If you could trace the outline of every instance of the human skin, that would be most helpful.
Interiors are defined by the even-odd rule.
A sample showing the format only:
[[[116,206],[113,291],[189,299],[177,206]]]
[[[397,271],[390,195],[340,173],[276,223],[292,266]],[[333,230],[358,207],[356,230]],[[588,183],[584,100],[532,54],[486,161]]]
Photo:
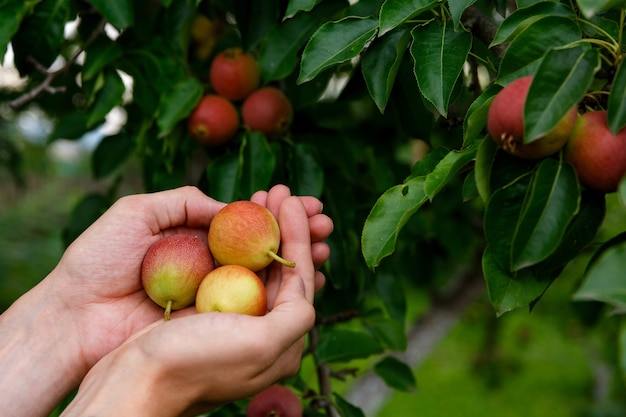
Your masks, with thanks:
[[[201,399],[203,408],[255,390],[268,379],[293,372],[297,353],[301,347],[302,330],[311,324],[312,294],[323,285],[324,276],[315,270],[329,258],[329,247],[321,241],[332,232],[332,221],[321,213],[321,202],[311,197],[289,197],[289,189],[278,185],[267,192],[258,193],[252,198],[265,203],[275,214],[279,211],[285,227],[285,238],[291,241],[283,250],[296,252],[304,260],[301,269],[284,275],[282,269],[273,268],[265,274],[268,288],[275,288],[268,297],[277,311],[262,323],[241,323],[245,327],[267,330],[283,318],[284,310],[303,315],[298,325],[282,327],[274,342],[263,338],[252,341],[253,332],[230,335],[238,318],[227,315],[202,318],[193,313],[193,306],[175,313],[170,325],[162,321],[162,309],[152,302],[141,288],[139,271],[143,257],[149,246],[164,236],[175,233],[188,233],[205,236],[211,217],[224,205],[209,198],[192,186],[158,193],[124,197],[117,202],[69,247],[53,271],[0,316],[0,392],[0,415],[47,416],[60,400],[82,383],[77,395],[64,415],[86,415],[100,400],[114,398],[116,388],[127,387],[118,395],[134,393],[134,401],[125,402],[118,396],[123,415],[136,406],[136,415],[150,415],[149,410],[136,403],[147,400],[139,390],[169,385],[156,382],[166,374],[169,382],[178,374],[189,395],[179,397],[180,402],[165,393],[157,398],[172,401],[171,407],[194,407]],[[239,387],[226,384],[205,387],[194,369],[210,369],[211,373],[221,372],[220,363],[229,363],[229,351],[235,351],[234,343],[242,343],[249,349],[257,348],[259,357],[267,358],[271,353],[281,358],[261,373]],[[198,340],[208,343],[210,348],[203,357],[183,352],[198,346]],[[239,361],[240,378],[251,376],[246,372],[259,365]],[[233,346],[210,344],[219,339],[232,340]],[[299,212],[293,220],[284,220],[284,211]],[[113,415],[114,411],[107,402],[103,415]],[[167,407],[161,406],[157,415],[166,415]],[[136,382],[133,391],[126,386],[132,381]]]

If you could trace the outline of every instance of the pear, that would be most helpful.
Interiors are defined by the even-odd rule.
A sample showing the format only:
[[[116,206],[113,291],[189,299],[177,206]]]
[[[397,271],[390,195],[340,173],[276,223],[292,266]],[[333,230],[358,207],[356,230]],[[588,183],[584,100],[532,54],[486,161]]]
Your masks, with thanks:
[[[215,312],[226,312],[260,316],[265,314],[267,309],[267,297],[264,284],[256,274],[247,268],[237,265],[224,265],[217,268],[208,273],[201,282],[196,295],[196,309],[198,313]]]
[[[246,417],[265,417],[269,416],[282,417],[303,417],[303,407],[297,395],[290,389],[283,385],[276,384],[268,387],[258,393],[252,397],[246,409]]]
[[[149,298],[165,309],[164,316],[165,321],[169,320],[171,311],[188,307],[194,303],[197,290],[202,280],[214,267],[214,263],[206,243],[196,236],[178,234],[163,238],[152,245],[146,253],[141,266],[141,279],[142,285]]]
[[[208,235],[208,246],[216,261],[222,265],[234,264],[243,266],[255,272],[259,271],[275,260],[290,267],[294,267],[296,263],[285,260],[277,254],[280,244],[280,231],[278,223],[272,213],[262,205],[248,201],[237,201],[226,205],[215,215],[210,224]]]

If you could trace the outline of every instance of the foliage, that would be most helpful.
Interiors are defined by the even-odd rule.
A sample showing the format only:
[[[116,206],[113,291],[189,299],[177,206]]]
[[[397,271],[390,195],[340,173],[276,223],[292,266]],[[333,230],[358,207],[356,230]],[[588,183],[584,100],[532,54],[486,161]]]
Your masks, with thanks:
[[[623,62],[624,1],[572,1],[505,0],[364,0],[353,2],[334,0],[181,0],[119,1],[7,0],[0,12],[0,55],[12,48],[15,67],[27,81],[19,90],[2,91],[3,99],[17,112],[34,103],[56,121],[48,141],[79,138],[103,125],[110,110],[122,108],[127,118],[120,131],[105,137],[93,153],[92,174],[97,180],[113,180],[107,194],[87,195],[78,205],[64,235],[68,243],[112,203],[122,182],[132,180],[129,160],[138,162],[146,192],[193,184],[223,202],[248,198],[254,191],[284,182],[296,193],[320,197],[337,228],[329,240],[333,253],[325,269],[329,283],[317,296],[318,324],[311,334],[309,351],[322,375],[338,374],[353,359],[375,359],[374,371],[394,389],[411,390],[416,386],[408,367],[391,355],[406,348],[406,285],[438,294],[455,280],[454,269],[479,261],[491,303],[497,316],[521,307],[533,308],[570,261],[593,254],[576,298],[603,302],[621,312],[624,308],[625,231],[598,240],[598,231],[606,213],[605,195],[580,186],[575,170],[558,154],[538,161],[517,159],[500,151],[485,131],[487,111],[494,95],[516,77],[535,75],[525,109],[525,140],[528,144],[552,129],[569,108],[608,110],[609,125],[614,133],[626,125],[626,67]],[[256,55],[264,84],[280,87],[291,100],[296,114],[291,130],[281,137],[267,137],[242,126],[233,142],[221,147],[201,147],[189,136],[185,120],[203,95],[212,91],[207,72],[213,55],[234,44]],[[316,389],[301,374],[289,382],[303,393],[311,416],[334,407],[344,417],[363,413],[322,381]],[[617,193],[626,208],[626,183],[624,179]],[[63,29],[72,21],[77,29],[68,35]],[[426,155],[415,150],[425,142],[430,150]]]

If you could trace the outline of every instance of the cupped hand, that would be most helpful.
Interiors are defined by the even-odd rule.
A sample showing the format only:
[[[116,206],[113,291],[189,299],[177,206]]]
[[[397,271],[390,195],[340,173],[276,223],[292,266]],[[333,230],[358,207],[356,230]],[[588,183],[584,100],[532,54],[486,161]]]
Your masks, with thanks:
[[[282,255],[297,262],[295,268],[279,265],[272,266],[268,279],[275,282],[276,289],[271,308],[265,316],[257,317],[226,313],[180,314],[168,322],[158,321],[137,333],[125,343],[98,362],[86,376],[74,400],[63,416],[86,415],[150,415],[150,411],[157,411],[160,416],[194,415],[228,402],[249,396],[269,385],[296,372],[300,364],[305,335],[314,324],[315,312],[312,304],[316,287],[316,263],[313,258],[311,236],[316,233],[310,232],[311,215],[307,211],[305,200],[269,191],[267,201],[271,207],[275,194],[280,201],[275,209],[281,227]],[[320,233],[319,238],[332,230],[332,222],[326,219]]]

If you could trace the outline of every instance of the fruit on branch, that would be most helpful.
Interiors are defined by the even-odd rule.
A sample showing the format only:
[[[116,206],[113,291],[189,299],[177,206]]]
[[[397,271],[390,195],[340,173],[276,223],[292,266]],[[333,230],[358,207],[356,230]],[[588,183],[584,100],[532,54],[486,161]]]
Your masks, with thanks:
[[[212,61],[209,72],[209,77],[211,85],[216,93],[230,100],[237,101],[242,100],[255,90],[257,89],[260,83],[260,68],[255,58],[250,54],[237,47],[232,47],[220,52]]]
[[[207,244],[195,236],[178,234],[163,238],[152,245],[146,253],[141,266],[141,282],[146,293],[154,302],[165,309],[164,318],[169,321],[171,311],[190,306],[194,302],[197,289],[205,276],[214,269],[213,259],[209,251]]]
[[[564,156],[565,160],[573,165],[582,184],[589,188],[608,193],[616,191],[620,181],[626,174],[626,128],[621,129],[615,136],[610,130],[607,124],[607,112],[598,110],[585,113],[579,117],[571,136],[565,147]]]
[[[202,60],[208,59],[211,55],[215,46],[226,30],[222,21],[218,19],[210,19],[203,15],[199,14],[194,19],[191,28],[191,37],[194,42],[194,48],[195,56]]]
[[[188,129],[193,138],[202,145],[211,146],[216,146],[224,144],[230,141],[235,135],[239,127],[239,115],[234,105],[227,99],[218,95],[210,94],[203,97],[188,118]]]
[[[237,265],[224,265],[216,268],[207,274],[201,282],[196,295],[196,309],[199,313],[214,312],[226,312],[260,316],[265,314],[267,310],[267,297],[264,284],[256,274],[247,268]]]
[[[534,76],[526,76],[517,79],[506,86],[496,96],[489,107],[487,125],[490,135],[500,148],[506,152],[519,157],[529,159],[537,159],[546,157],[561,150],[567,141],[578,116],[576,107],[572,107],[550,132],[530,143],[524,144],[524,108],[528,92]]]
[[[263,133],[268,136],[272,136],[285,133],[291,125],[293,118],[293,108],[290,100],[280,89],[269,86],[258,89],[248,96],[243,103],[242,108],[242,118],[245,125],[252,131],[258,131]]]
[[[290,389],[283,385],[275,384],[266,388],[251,398],[246,409],[246,417],[303,417],[303,412],[302,405],[297,395]]]
[[[282,258],[277,254],[281,239],[279,226],[274,216],[268,209],[261,205],[250,201],[236,201],[226,205],[215,215],[209,226],[208,239],[209,249],[218,263],[222,265],[234,264],[243,266],[255,272],[265,268],[274,260],[291,267],[295,266],[295,264]]]

